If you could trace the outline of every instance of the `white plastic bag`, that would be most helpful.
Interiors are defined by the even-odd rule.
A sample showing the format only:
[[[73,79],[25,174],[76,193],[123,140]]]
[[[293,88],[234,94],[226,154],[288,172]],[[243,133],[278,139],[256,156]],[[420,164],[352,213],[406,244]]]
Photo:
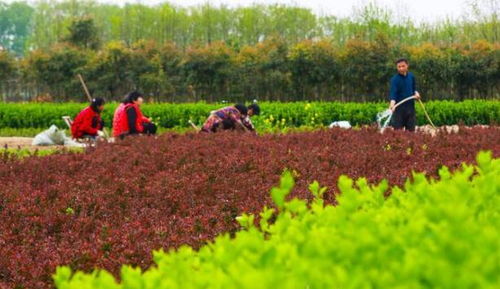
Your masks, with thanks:
[[[332,123],[331,123],[329,127],[329,128],[338,127],[346,129],[348,129],[352,127],[349,121],[336,121]]]
[[[54,145],[54,143],[46,132],[46,131],[43,132],[36,135],[32,142],[32,145],[35,146],[47,146]]]
[[[32,146],[45,146],[62,145],[70,147],[85,147],[86,145],[75,141],[70,138],[66,136],[64,130],[60,130],[53,124],[50,128],[36,135],[32,142]]]
[[[33,140],[32,145],[37,146],[43,146],[60,145],[64,145],[64,144],[66,137],[64,131],[60,130],[54,125],[53,124],[50,128],[42,132],[35,136]]]
[[[67,147],[86,147],[87,145],[83,143],[78,142],[70,138],[66,138],[64,142],[64,146]]]

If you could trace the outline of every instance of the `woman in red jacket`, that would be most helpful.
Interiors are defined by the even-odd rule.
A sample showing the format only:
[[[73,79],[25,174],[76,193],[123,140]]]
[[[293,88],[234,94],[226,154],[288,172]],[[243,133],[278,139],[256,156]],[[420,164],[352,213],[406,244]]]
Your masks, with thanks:
[[[71,130],[72,136],[75,139],[89,138],[94,140],[99,136],[103,135],[102,130],[104,125],[101,117],[101,113],[104,108],[105,100],[102,98],[94,98],[91,103],[90,106],[82,110],[76,117],[73,122],[71,126]]]
[[[128,94],[122,103],[119,105],[115,111],[113,121],[113,137],[123,137],[127,135],[142,134],[155,134],[157,129],[150,119],[144,116],[139,106],[143,103],[143,95],[136,91],[135,91]]]

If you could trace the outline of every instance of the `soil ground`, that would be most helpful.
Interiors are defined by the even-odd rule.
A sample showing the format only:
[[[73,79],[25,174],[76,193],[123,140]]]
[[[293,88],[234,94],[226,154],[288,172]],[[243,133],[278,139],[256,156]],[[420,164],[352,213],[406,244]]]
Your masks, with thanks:
[[[41,149],[49,149],[62,148],[65,146],[32,146],[32,144],[33,138],[25,137],[0,137],[0,149],[28,149],[32,150]]]
[[[64,148],[64,146],[33,146],[31,145],[33,138],[27,137],[0,137],[0,150],[5,148],[14,149],[28,149],[32,150],[51,149]],[[417,131],[434,135],[437,133],[431,126],[427,125],[425,126],[417,127]],[[451,126],[443,126],[438,129],[443,130],[449,133],[456,133],[459,131],[459,127],[456,125]],[[484,125],[477,125],[476,127],[489,127]]]

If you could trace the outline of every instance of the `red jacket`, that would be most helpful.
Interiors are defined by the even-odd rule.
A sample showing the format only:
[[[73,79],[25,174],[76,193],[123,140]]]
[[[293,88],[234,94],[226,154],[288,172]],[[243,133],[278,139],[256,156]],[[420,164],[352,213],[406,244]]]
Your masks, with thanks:
[[[100,114],[96,112],[89,106],[81,111],[76,117],[73,122],[71,126],[71,131],[73,138],[77,139],[83,137],[84,135],[97,136],[97,132],[102,129],[102,122]]]
[[[136,115],[136,120],[135,124],[137,132],[142,133],[144,129],[143,128],[143,123],[149,121],[142,113],[140,109],[136,104],[130,103],[125,104],[121,103],[115,111],[113,121],[113,136],[117,137],[118,136],[129,133],[130,129],[128,124],[127,109],[135,109]]]

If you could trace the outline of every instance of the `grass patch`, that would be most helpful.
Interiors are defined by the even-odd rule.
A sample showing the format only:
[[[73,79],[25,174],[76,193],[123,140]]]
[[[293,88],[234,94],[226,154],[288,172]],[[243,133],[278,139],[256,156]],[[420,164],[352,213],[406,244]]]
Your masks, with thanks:
[[[84,148],[58,148],[36,149],[27,149],[29,148],[15,149],[11,148],[5,149],[3,147],[0,151],[0,155],[4,158],[10,158],[21,159],[29,157],[42,157],[56,154],[73,153],[80,153],[84,152]]]
[[[33,137],[37,135],[39,133],[45,130],[46,129],[40,128],[15,128],[3,127],[5,128],[0,128],[0,137]]]

